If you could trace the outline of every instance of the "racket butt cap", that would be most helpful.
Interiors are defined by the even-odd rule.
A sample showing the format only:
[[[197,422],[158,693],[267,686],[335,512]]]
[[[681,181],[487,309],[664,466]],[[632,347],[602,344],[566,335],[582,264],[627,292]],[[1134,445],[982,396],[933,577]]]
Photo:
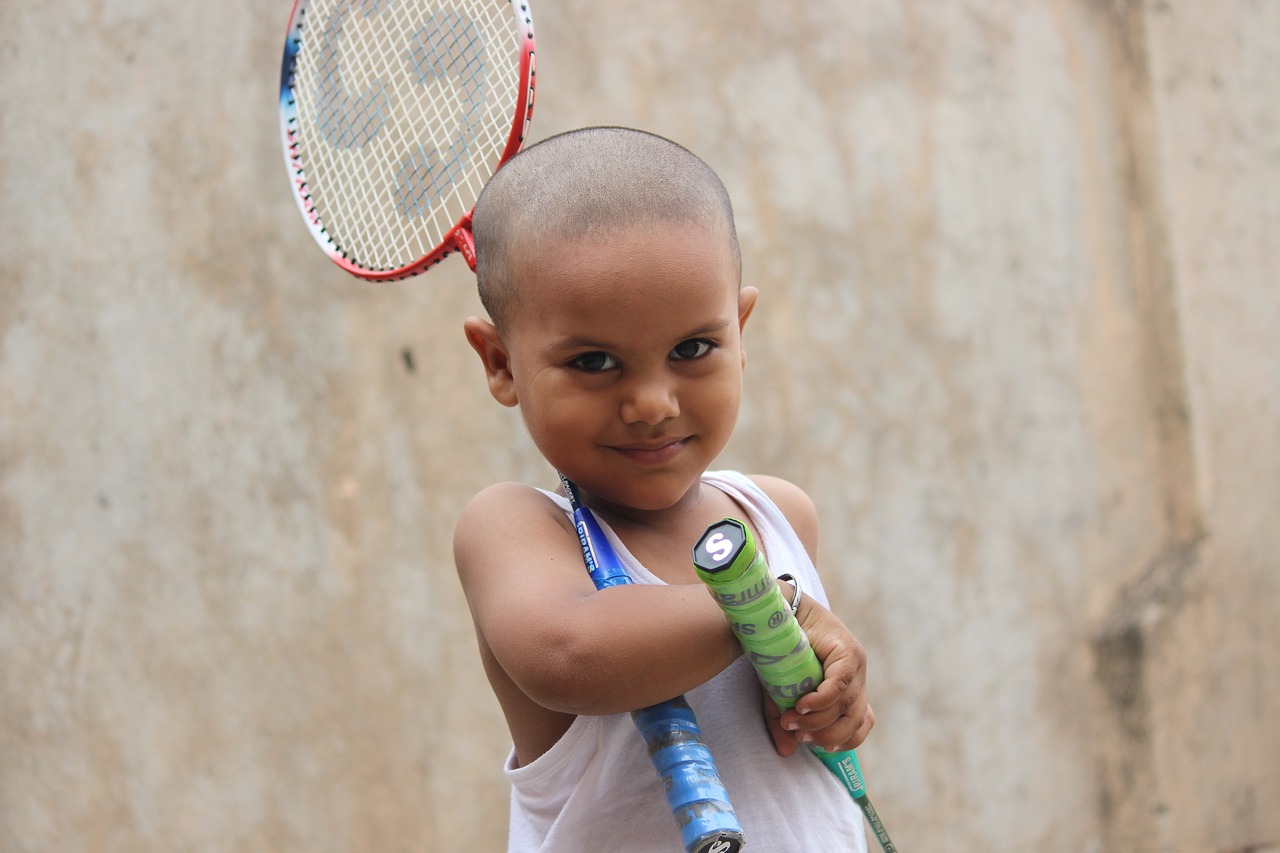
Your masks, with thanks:
[[[742,833],[734,831],[724,831],[707,838],[701,839],[693,846],[688,849],[688,853],[738,853],[743,849],[744,837]]]
[[[698,541],[693,550],[693,563],[700,572],[714,576],[731,567],[748,544],[749,534],[744,524],[735,519],[727,518],[710,526]]]

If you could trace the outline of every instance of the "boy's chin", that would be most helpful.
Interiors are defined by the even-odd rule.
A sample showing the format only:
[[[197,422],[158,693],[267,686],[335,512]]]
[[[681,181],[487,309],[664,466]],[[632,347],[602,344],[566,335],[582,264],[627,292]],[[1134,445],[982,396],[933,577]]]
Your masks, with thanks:
[[[700,482],[700,478],[673,477],[649,478],[647,482],[626,486],[617,482],[603,483],[594,490],[589,484],[575,483],[590,496],[592,502],[616,510],[638,512],[659,512],[670,509],[681,503]]]

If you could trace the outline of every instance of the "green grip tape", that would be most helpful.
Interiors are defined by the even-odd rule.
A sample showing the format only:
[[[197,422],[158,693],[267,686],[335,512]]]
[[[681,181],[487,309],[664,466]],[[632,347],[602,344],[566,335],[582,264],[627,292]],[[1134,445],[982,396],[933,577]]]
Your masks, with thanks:
[[[746,525],[735,519],[727,518],[709,527],[693,549],[694,566],[700,578],[708,585],[762,682],[780,708],[791,709],[800,697],[817,688],[823,678],[822,666],[790,609]],[[831,753],[810,744],[810,749],[840,782],[861,809],[885,853],[896,853],[896,849],[868,796],[855,750]]]
[[[792,708],[800,697],[817,688],[822,679],[822,668],[805,635],[790,610],[749,529],[737,519],[727,518],[708,528],[693,550],[693,562],[699,576],[713,592],[731,627],[764,685],[777,704],[784,709]]]

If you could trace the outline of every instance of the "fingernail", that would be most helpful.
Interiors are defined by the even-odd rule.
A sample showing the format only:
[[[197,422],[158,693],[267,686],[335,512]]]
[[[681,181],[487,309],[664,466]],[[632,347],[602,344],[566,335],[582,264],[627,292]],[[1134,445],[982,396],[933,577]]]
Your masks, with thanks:
[[[809,709],[797,708],[796,707],[797,712],[802,715],[806,715],[806,714],[810,713]]]
[[[798,740],[804,743],[808,744],[813,742],[813,737],[811,733],[806,732],[798,735]]]
[[[798,723],[793,721],[789,721],[782,724],[785,731],[795,731],[799,728]]]

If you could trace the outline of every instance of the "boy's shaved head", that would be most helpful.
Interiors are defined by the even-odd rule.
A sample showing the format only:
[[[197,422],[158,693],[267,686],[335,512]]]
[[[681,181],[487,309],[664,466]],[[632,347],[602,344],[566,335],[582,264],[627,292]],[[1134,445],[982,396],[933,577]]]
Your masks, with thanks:
[[[714,239],[724,239],[732,257],[735,274],[741,276],[741,263],[730,199],[720,179],[706,163],[678,144],[654,134],[620,127],[593,127],[568,132],[547,139],[527,149],[502,166],[485,187],[475,207],[472,226],[476,247],[476,270],[480,297],[493,322],[502,329],[518,299],[517,284],[521,248],[536,240],[580,238],[643,224],[675,222],[705,226]]]

